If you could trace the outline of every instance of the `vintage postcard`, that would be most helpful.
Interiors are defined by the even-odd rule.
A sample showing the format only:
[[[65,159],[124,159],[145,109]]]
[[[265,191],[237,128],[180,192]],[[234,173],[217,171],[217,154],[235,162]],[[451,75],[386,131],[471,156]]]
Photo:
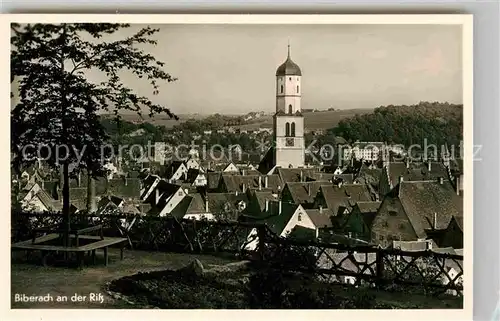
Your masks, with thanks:
[[[342,318],[455,319],[472,318],[472,16],[464,15],[4,15],[3,19],[10,73],[10,113],[5,145],[10,144],[10,220],[11,240],[9,244],[10,316],[79,317],[105,309],[118,319],[133,317],[139,311],[119,312],[125,309],[146,309],[176,319],[180,309],[215,309],[214,318],[228,317],[234,309],[257,310],[293,318],[331,313]]]

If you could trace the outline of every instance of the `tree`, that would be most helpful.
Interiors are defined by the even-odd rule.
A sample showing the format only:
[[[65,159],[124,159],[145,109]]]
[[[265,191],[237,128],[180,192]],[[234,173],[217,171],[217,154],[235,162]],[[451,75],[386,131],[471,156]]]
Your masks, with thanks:
[[[101,147],[107,136],[99,120],[98,111],[102,110],[113,113],[119,121],[119,110],[135,111],[142,117],[142,109],[148,110],[150,117],[159,113],[165,113],[172,118],[179,119],[165,107],[154,103],[147,97],[136,94],[121,81],[120,73],[126,70],[139,78],[146,79],[150,82],[154,94],[158,94],[160,83],[176,81],[174,77],[162,70],[164,63],[139,48],[141,44],[156,45],[156,40],[149,39],[159,30],[148,27],[142,28],[131,36],[118,40],[104,40],[109,36],[131,25],[125,24],[45,24],[11,25],[11,82],[18,81],[20,101],[11,111],[12,135],[11,150],[16,155],[13,166],[31,162],[37,154],[36,148],[27,149],[30,143],[36,146],[45,146],[43,155],[49,165],[55,168],[62,166],[63,172],[63,211],[66,233],[65,241],[69,244],[70,219],[69,184],[69,164],[78,161],[77,171],[83,168],[88,171],[91,178],[103,175],[104,171],[102,159],[108,156],[101,153]],[[104,75],[105,81],[94,83],[87,79],[86,74],[91,69],[96,70]],[[79,161],[77,153],[83,156]]]

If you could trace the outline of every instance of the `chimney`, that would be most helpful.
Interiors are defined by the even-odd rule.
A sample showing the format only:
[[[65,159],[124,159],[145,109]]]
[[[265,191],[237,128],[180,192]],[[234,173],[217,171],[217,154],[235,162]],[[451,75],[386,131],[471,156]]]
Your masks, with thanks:
[[[399,183],[403,182],[404,181],[404,177],[402,176],[403,175],[399,176]]]
[[[208,214],[209,210],[209,205],[208,198],[209,197],[205,196],[206,197],[205,202],[205,212],[207,212]]]
[[[444,182],[444,181],[443,177],[439,177],[439,184],[441,184],[441,186]]]
[[[308,196],[311,196],[311,184],[307,184],[306,189],[307,187]]]
[[[428,170],[430,173],[431,169],[431,160],[428,160]]]
[[[242,169],[242,176],[245,176],[246,174],[246,170],[244,169]]]
[[[456,176],[455,183],[456,181],[456,195],[460,195],[460,176]]]
[[[322,214],[323,212],[323,206],[321,205],[319,205],[319,213]]]
[[[269,201],[270,200],[266,199],[265,204],[265,212],[268,212],[269,208]]]
[[[262,178],[260,175],[258,178],[258,182],[259,192],[262,188]]]
[[[264,181],[264,187],[267,188],[268,188],[268,177],[266,174]]]
[[[408,158],[406,158],[405,163],[407,169],[409,169],[409,162]]]
[[[79,187],[81,187],[81,172],[79,171],[77,175],[77,179],[78,181],[77,180],[78,186]]]
[[[184,180],[187,181],[187,171],[185,171],[184,174]]]
[[[435,211],[433,221],[433,229],[436,230],[437,226],[437,214]]]
[[[239,192],[237,191],[235,191],[235,196],[238,196]]]
[[[156,206],[159,202],[160,196],[160,192],[158,188],[156,188],[155,191],[155,204]]]
[[[282,202],[283,201],[279,200],[278,215],[281,215],[282,209]]]
[[[242,192],[245,193],[246,191],[246,186],[245,182],[242,186]]]
[[[300,182],[303,182],[304,181],[303,172],[301,169],[300,174]]]

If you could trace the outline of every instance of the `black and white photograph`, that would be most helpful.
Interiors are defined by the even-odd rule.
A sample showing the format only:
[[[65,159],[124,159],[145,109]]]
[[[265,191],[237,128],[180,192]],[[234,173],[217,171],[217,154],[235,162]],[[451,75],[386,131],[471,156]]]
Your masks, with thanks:
[[[224,309],[433,310],[465,311],[471,292],[472,142],[471,22],[467,15],[376,17],[330,18],[329,23],[283,16],[248,19],[234,16],[185,22],[180,18],[116,17],[96,22],[96,16],[59,16],[46,21],[38,16],[16,20],[15,14],[10,23],[10,176],[11,214],[10,309]]]

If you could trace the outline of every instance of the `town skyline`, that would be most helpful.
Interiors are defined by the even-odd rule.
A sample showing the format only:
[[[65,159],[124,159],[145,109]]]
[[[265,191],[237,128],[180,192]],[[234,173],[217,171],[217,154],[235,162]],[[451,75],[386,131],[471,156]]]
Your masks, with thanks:
[[[421,101],[435,101],[461,104],[462,98],[461,27],[451,25],[403,25],[396,28],[388,25],[165,25],[150,25],[160,29],[156,37],[158,45],[143,47],[165,64],[164,70],[178,78],[177,82],[160,85],[160,93],[154,97],[149,88],[149,83],[126,74],[122,75],[126,84],[143,95],[150,96],[153,101],[163,104],[177,114],[244,114],[250,111],[262,111],[272,113],[275,109],[275,69],[286,59],[288,42],[290,42],[292,57],[304,70],[303,93],[303,108],[323,110],[330,108],[341,109],[367,109],[385,105],[415,104]],[[114,36],[128,36],[144,25],[133,25]],[[101,75],[92,71],[88,76],[91,81],[101,81]]]

